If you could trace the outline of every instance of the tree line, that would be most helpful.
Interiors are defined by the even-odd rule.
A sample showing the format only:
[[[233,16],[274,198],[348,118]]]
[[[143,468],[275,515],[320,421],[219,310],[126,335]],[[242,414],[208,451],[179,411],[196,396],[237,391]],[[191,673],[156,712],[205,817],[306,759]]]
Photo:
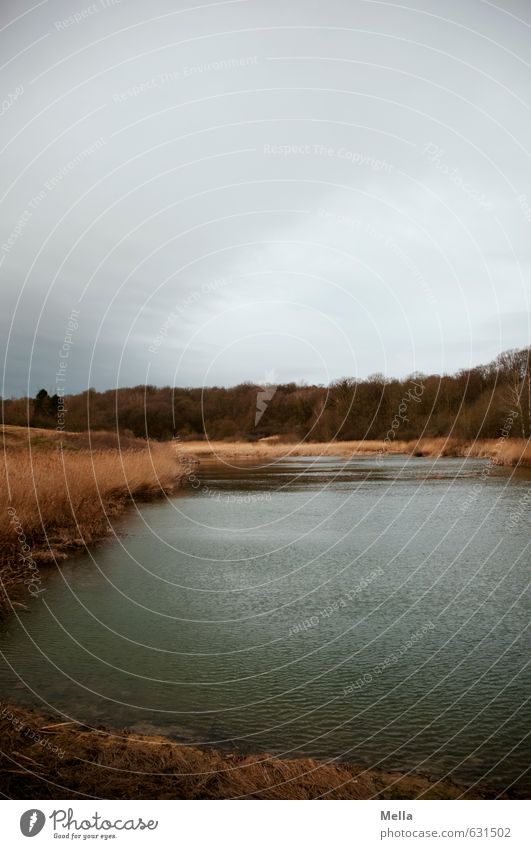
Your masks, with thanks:
[[[433,437],[451,435],[463,439],[498,438],[510,410],[516,413],[512,436],[531,437],[531,351],[529,347],[504,352],[488,364],[461,370],[452,375],[429,375],[417,373],[401,380],[374,374],[364,379],[346,377],[325,386],[290,383],[266,387],[247,382],[231,387],[194,388],[139,386],[99,392],[93,389],[60,398],[66,429],[71,431],[116,430],[129,435],[160,440],[179,438],[239,439],[250,440],[277,435],[290,439],[318,441],[337,439],[369,439]],[[34,398],[4,399],[2,405],[4,424],[51,428],[57,427],[59,397],[42,388]]]

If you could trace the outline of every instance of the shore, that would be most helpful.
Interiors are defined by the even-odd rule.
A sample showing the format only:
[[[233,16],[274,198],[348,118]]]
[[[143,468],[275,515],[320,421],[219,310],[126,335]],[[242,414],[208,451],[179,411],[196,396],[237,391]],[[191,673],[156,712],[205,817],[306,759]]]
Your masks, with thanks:
[[[272,439],[251,443],[197,441],[147,444],[141,440],[104,433],[56,435],[53,431],[4,428],[4,491],[1,576],[4,592],[4,614],[23,607],[39,590],[39,568],[52,567],[76,548],[88,545],[112,531],[111,519],[135,499],[158,497],[174,492],[201,459],[268,461],[287,456],[373,456],[383,452],[427,456],[473,456],[513,466],[516,459],[529,466],[529,444],[522,440],[467,444],[441,440],[423,440],[412,443],[354,442],[295,444]],[[5,704],[0,706],[1,791],[10,798],[135,798],[386,799],[416,799],[496,798],[496,792],[482,787],[466,788],[447,779],[436,781],[428,777],[363,769],[355,764],[321,762],[308,758],[282,759],[180,745],[160,736],[89,728]]]
[[[505,438],[470,441],[457,440],[451,437],[423,438],[407,441],[395,440],[387,442],[383,440],[338,441],[325,443],[309,442],[283,442],[281,437],[272,437],[253,442],[192,440],[178,443],[180,455],[204,459],[218,459],[222,461],[239,458],[258,461],[301,456],[382,457],[389,455],[408,455],[431,458],[446,457],[479,458],[496,465],[531,467],[531,440],[515,438]]]
[[[456,457],[484,459],[487,466],[531,467],[531,441],[517,438],[464,442],[447,437],[402,441],[283,442],[279,436],[253,442],[192,440],[188,441],[151,442],[114,432],[75,433],[0,425],[4,456],[0,472],[0,617],[15,607],[24,607],[28,592],[34,596],[39,594],[41,568],[53,567],[72,553],[109,536],[113,531],[113,522],[132,502],[168,496],[187,483],[201,460],[225,462],[254,461],[258,463],[299,456],[373,457],[379,459],[387,455],[406,455],[431,458]]]
[[[469,789],[448,779],[437,781],[421,775],[364,769],[351,763],[322,762],[309,758],[280,759],[275,757],[228,753],[178,744],[160,736],[135,734],[125,731],[93,729],[8,705],[1,705],[0,710],[0,790],[6,797],[15,799],[92,798],[119,799],[319,799],[495,799],[499,794],[481,785]],[[512,798],[503,793],[499,798]]]
[[[147,500],[173,494],[182,482],[183,474],[173,443],[147,443],[143,440],[105,432],[82,434],[3,426],[2,433],[4,451],[0,472],[0,615],[38,596],[41,590],[41,569],[66,559],[70,554],[109,536],[113,531],[113,523],[132,501]]]

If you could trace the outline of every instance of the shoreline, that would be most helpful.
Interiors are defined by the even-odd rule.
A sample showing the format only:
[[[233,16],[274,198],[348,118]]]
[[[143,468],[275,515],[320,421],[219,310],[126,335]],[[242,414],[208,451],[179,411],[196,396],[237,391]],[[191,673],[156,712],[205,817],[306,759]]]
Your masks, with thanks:
[[[20,799],[89,798],[127,799],[372,799],[471,799],[524,798],[518,791],[503,792],[480,784],[471,788],[447,778],[439,780],[421,774],[363,768],[351,762],[320,760],[308,757],[282,758],[180,744],[159,735],[145,735],[128,731],[88,727],[10,705],[2,705],[0,712],[0,755],[1,791],[10,798]]]
[[[235,459],[274,460],[305,456],[336,456],[352,458],[381,458],[386,456],[405,455],[430,459],[444,458],[485,459],[489,464],[510,467],[531,467],[531,439],[507,438],[502,436],[498,439],[487,439],[472,441],[459,440],[452,437],[421,438],[414,440],[396,440],[388,442],[384,440],[363,440],[320,442],[283,442],[281,437],[270,437],[253,442],[209,440],[197,440],[179,441],[179,451],[182,456],[200,459],[216,459],[220,461]]]
[[[523,798],[523,791],[511,790],[507,793],[479,785],[471,788],[447,778],[441,779],[423,775],[367,769],[347,761],[323,761],[308,757],[287,758],[243,753],[238,750],[201,748],[194,744],[178,743],[157,734],[140,734],[131,730],[91,729],[77,723],[62,723],[39,712],[2,704],[0,712],[2,791],[12,798],[150,798],[223,799],[246,798],[275,799],[417,799],[474,799]],[[134,501],[157,499],[182,487],[188,481],[183,465],[204,461],[237,459],[263,461],[284,456],[322,456],[373,457],[381,450],[382,443],[349,442],[297,444],[269,440],[258,443],[230,443],[180,442],[173,477],[167,488],[114,491],[112,497],[113,519],[126,511]],[[434,452],[423,456],[487,456],[491,464],[495,439],[477,448],[490,454],[470,455],[470,446],[434,440],[427,443],[393,443],[391,454],[414,454],[422,450]],[[103,536],[65,542],[60,550],[32,548],[32,557],[46,569],[100,539],[105,541],[111,528],[105,509],[102,515],[107,531]],[[4,590],[5,614],[27,607],[19,601],[23,593],[23,570],[14,573],[8,594]],[[87,454],[83,446],[72,457]],[[165,449],[175,450],[173,443],[165,443]],[[7,447],[4,452],[9,455],[15,450]],[[73,435],[78,441],[87,436]],[[49,450],[47,443],[38,450]]]
[[[35,526],[31,531],[6,496],[5,514],[13,528],[0,541],[0,619],[13,612],[13,608],[25,609],[24,590],[42,569],[50,569],[91,545],[108,540],[113,532],[113,523],[134,504],[171,496],[189,483],[201,461],[230,464],[234,460],[261,463],[295,457],[381,458],[385,456],[410,456],[434,459],[445,457],[485,460],[487,469],[497,466],[524,469],[531,467],[531,441],[515,438],[466,442],[447,437],[392,442],[363,440],[328,442],[282,442],[279,436],[252,442],[190,440],[157,443],[100,431],[82,433],[49,431],[5,425],[1,428],[4,444],[4,472],[8,481],[7,467],[10,461],[15,465],[22,460],[28,464],[32,473],[36,502],[28,518]],[[72,514],[62,528],[52,510],[47,525],[43,520],[39,503],[39,482],[33,473],[40,461],[49,461],[50,467],[43,469],[46,485],[56,469],[59,458],[68,497],[65,513]],[[84,463],[90,465],[94,478],[88,482],[97,494],[96,511],[92,506],[85,522],[86,494],[78,511],[72,503],[67,470],[74,481]],[[122,468],[114,471],[114,485],[104,493],[100,490],[96,466],[106,457]],[[151,468],[142,470],[142,480],[138,480],[136,464],[147,459]],[[129,483],[129,463],[134,482]],[[162,471],[155,469],[157,461]]]
[[[41,573],[94,544],[110,538],[116,521],[133,503],[158,499],[172,495],[183,485],[185,477],[172,443],[153,443],[103,432],[80,434],[3,426],[1,434],[3,438],[3,462],[0,475],[0,617],[7,615],[13,607],[23,609],[28,596],[37,597],[44,591]]]

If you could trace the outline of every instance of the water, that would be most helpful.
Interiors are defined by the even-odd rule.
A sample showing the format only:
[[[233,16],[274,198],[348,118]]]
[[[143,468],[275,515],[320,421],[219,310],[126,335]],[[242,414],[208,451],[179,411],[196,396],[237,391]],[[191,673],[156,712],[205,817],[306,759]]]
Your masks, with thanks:
[[[0,643],[5,662],[0,669],[0,690],[6,700],[59,713],[94,726],[105,725],[166,734],[178,740],[248,751],[347,759],[373,767],[423,773],[524,791],[529,761],[527,683],[529,600],[527,593],[529,554],[529,480],[525,473],[489,467],[486,461],[393,457],[378,465],[374,459],[290,458],[258,467],[201,464],[201,486],[163,503],[136,506],[117,529],[117,537],[62,565],[59,573],[44,572],[45,593],[3,626]]]

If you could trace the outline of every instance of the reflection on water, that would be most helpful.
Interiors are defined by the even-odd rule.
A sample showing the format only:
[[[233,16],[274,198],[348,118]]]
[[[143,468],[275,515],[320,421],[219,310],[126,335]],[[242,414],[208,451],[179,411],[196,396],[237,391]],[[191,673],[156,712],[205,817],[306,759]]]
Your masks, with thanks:
[[[525,474],[485,466],[482,461],[397,458],[345,460],[297,457],[262,466],[201,464],[201,487],[163,504],[139,505],[125,522],[120,537],[62,565],[60,573],[46,575],[46,593],[4,626],[0,644],[6,661],[0,673],[3,697],[19,703],[55,709],[84,722],[159,731],[180,739],[257,751],[346,758],[387,769],[413,770],[504,787],[514,783],[522,789],[528,764],[525,665],[527,661],[529,516],[518,510],[531,485]]]

